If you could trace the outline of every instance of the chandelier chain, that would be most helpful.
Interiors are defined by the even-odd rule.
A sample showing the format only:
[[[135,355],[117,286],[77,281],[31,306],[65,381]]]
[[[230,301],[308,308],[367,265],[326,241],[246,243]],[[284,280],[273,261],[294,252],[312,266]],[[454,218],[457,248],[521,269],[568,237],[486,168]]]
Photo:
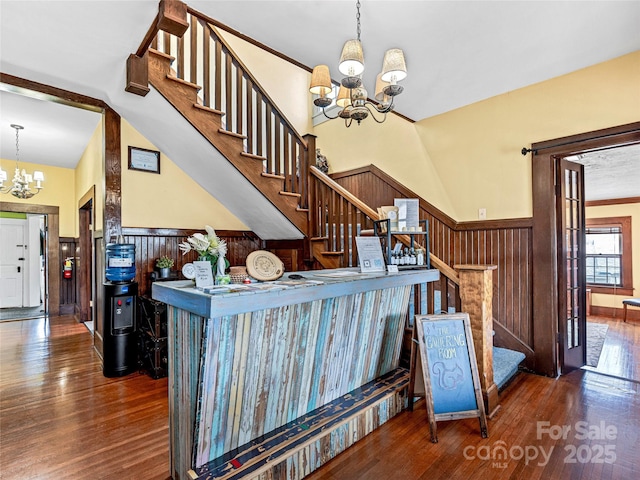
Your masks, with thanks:
[[[356,17],[357,21],[357,40],[360,41],[361,37],[361,32],[360,13],[360,9],[361,3],[360,5],[360,0],[357,0],[356,6],[357,8],[357,13]]]
[[[16,165],[18,165],[19,161],[19,128],[15,128],[16,136]]]

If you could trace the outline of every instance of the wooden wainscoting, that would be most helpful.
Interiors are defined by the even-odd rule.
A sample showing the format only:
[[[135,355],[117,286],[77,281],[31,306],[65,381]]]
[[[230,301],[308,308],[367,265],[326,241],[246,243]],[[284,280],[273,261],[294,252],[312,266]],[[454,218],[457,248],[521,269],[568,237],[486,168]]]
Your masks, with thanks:
[[[533,343],[532,294],[532,218],[526,218],[484,221],[458,222],[447,215],[373,165],[330,175],[334,180],[372,208],[384,205],[393,205],[394,198],[418,198],[420,202],[420,218],[428,220],[430,232],[430,251],[451,267],[456,264],[493,264],[498,266],[493,276],[493,316],[502,328],[496,328],[496,345],[519,346],[519,350],[528,353],[527,361],[531,358]],[[440,285],[441,310],[459,305],[456,285]]]
[[[197,259],[197,254],[193,252],[183,255],[179,248],[180,243],[186,241],[188,236],[197,232],[204,233],[204,229],[200,230],[171,229],[130,228],[124,227],[122,231],[125,243],[135,244],[136,248],[136,280],[139,285],[139,295],[150,295],[151,274],[154,270],[155,260],[165,254],[176,261],[172,270],[180,272],[183,265]],[[228,248],[227,258],[232,266],[245,264],[247,255],[253,251],[261,249],[263,242],[253,232],[247,231],[216,230],[216,234],[227,242]]]

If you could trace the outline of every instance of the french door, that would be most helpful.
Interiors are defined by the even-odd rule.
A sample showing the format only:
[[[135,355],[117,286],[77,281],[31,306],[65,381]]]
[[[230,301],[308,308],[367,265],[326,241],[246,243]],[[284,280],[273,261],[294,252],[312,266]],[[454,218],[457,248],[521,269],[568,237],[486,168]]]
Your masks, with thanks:
[[[558,320],[559,344],[558,348],[560,368],[563,374],[583,366],[586,362],[586,274],[585,229],[584,180],[584,166],[559,157],[556,160],[556,216],[558,223]]]

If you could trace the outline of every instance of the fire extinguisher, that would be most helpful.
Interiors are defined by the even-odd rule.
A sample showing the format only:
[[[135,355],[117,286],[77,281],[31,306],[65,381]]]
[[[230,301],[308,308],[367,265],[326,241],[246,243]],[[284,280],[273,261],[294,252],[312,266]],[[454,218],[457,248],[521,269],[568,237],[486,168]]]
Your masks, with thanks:
[[[64,262],[63,271],[63,278],[67,279],[71,279],[72,277],[72,257],[67,257]]]

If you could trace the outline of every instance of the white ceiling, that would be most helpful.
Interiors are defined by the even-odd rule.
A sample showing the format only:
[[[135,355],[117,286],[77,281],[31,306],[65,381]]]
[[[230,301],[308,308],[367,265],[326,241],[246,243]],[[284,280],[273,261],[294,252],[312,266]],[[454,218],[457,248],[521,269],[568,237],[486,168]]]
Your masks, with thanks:
[[[418,120],[614,58],[640,49],[640,1],[390,1],[362,0],[361,19],[366,65],[364,82],[371,90],[385,50],[392,47],[402,48],[405,53],[409,75],[402,83],[406,91],[396,99],[396,110],[409,118]],[[126,57],[137,48],[157,12],[157,0],[14,1],[0,0],[0,71],[101,99],[113,106],[124,87]],[[355,1],[244,1],[190,0],[187,4],[310,67],[320,63],[329,64],[334,78],[339,78],[336,66],[344,41],[355,36]],[[3,92],[0,96],[0,153],[4,159],[15,157],[15,132],[8,125],[16,122],[24,125],[20,145],[22,161],[75,167],[98,121],[96,114],[56,104],[37,105],[37,101]]]

